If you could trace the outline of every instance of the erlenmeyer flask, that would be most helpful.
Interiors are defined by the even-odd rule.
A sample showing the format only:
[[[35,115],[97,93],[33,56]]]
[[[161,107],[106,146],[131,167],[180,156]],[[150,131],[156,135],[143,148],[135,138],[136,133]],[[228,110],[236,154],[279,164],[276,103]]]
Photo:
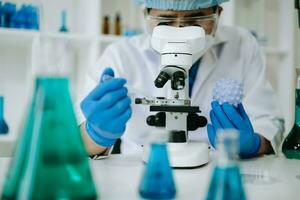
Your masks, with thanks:
[[[296,101],[295,110],[295,121],[294,125],[292,129],[284,141],[282,148],[282,150],[284,154],[287,158],[294,159],[300,159],[300,79],[298,79],[298,85],[296,90],[296,94],[295,99],[296,97],[295,103]]]
[[[0,93],[0,134],[7,134],[9,130],[9,128],[6,121],[4,117],[4,97],[3,95],[2,97]]]
[[[23,136],[17,146],[11,167],[4,188],[2,199],[96,199],[97,197],[95,186],[91,175],[87,156],[76,121],[69,92],[69,81],[67,77],[60,72],[66,72],[58,67],[41,66],[46,68],[43,75],[38,75],[36,81],[36,89],[33,97],[32,106]],[[54,73],[57,67],[60,73]],[[47,52],[56,52],[49,49]],[[48,60],[53,57],[49,55]]]
[[[219,155],[218,159],[214,168],[208,192],[205,200],[244,200],[246,199],[242,181],[239,168],[237,164],[234,160],[237,158],[238,146],[238,133],[234,130],[227,130],[218,133],[218,143],[217,148]]]
[[[35,112],[36,116],[33,132],[31,153],[28,158],[28,164],[25,169],[24,180],[18,196],[22,199],[77,199],[96,199],[96,191],[89,168],[88,158],[83,145],[74,114],[68,87],[69,82],[67,78],[59,77],[42,77],[39,79],[40,85],[37,92],[43,95],[42,108],[39,112]]]
[[[139,188],[139,193],[143,198],[148,199],[173,199],[176,194],[176,189],[172,171],[172,169],[170,166],[166,145],[163,141],[152,141],[150,148],[150,154],[148,159],[148,163],[146,164],[144,174],[141,181]],[[160,132],[156,134],[161,134]]]
[[[34,118],[34,112],[33,112],[36,106],[36,92],[39,85],[39,81],[37,80],[36,79],[34,93],[31,101],[31,105],[27,116],[25,124],[23,125],[24,129],[22,131],[15,147],[11,163],[10,164],[9,170],[7,174],[2,193],[2,195],[1,199],[14,199],[18,198],[16,196],[19,189],[20,183],[23,178],[23,175],[25,163],[28,159],[28,156],[31,145],[31,141],[33,128]]]

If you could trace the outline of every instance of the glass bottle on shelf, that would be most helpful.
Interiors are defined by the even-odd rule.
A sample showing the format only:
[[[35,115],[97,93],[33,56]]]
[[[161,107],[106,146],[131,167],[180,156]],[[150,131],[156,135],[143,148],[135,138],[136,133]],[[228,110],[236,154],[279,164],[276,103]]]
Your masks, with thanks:
[[[105,15],[103,19],[102,30],[102,34],[109,34],[110,26],[110,22],[109,17],[107,14],[106,17]]]
[[[139,193],[142,198],[149,199],[171,199],[175,198],[176,194],[176,189],[172,171],[172,169],[169,162],[166,144],[167,139],[166,138],[166,134],[162,132],[153,132],[150,140],[150,151],[147,164],[146,163],[145,169],[139,188]]]
[[[61,23],[60,32],[68,32],[69,31],[67,25],[67,12],[65,9],[63,12],[62,10],[61,17]]]
[[[117,13],[115,19],[115,35],[121,35],[122,33],[122,32],[121,17],[119,13]]]
[[[215,165],[213,170],[209,187],[207,195],[205,200],[245,200],[246,198],[244,190],[240,172],[239,167],[236,161],[235,161],[238,157],[238,133],[234,130],[225,130],[218,133],[218,141],[217,146],[218,158]]]
[[[16,9],[16,4],[12,2],[5,2],[2,7],[1,9],[2,11],[2,26],[5,28],[10,28],[10,24],[13,16],[17,12]]]
[[[16,147],[13,159],[3,190],[2,199],[97,199],[96,190],[89,167],[88,157],[83,144],[76,120],[69,91],[69,80],[66,74],[67,70],[60,66],[61,57],[54,49],[58,46],[52,44],[62,45],[61,41],[42,39],[41,41],[42,47],[40,51],[43,55],[39,57],[43,64],[38,67],[35,89],[31,106],[24,131]]]
[[[297,87],[295,91],[295,121],[292,129],[284,141],[282,147],[282,151],[287,158],[292,159],[300,159],[300,77],[299,77],[297,82]]]

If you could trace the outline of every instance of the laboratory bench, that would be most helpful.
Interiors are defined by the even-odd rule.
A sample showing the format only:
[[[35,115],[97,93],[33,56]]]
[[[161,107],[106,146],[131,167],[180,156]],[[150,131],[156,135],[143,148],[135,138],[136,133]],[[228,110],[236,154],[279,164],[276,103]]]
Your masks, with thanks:
[[[247,199],[254,200],[300,200],[300,160],[289,160],[281,157],[272,156],[265,156],[253,159],[239,161],[241,172],[244,182],[244,186],[246,191]],[[90,160],[91,168],[98,193],[101,199],[108,200],[130,200],[141,199],[138,194],[138,187],[144,170],[144,166],[141,155],[113,155],[108,158],[100,160]],[[177,199],[188,200],[197,200],[204,199],[207,192],[207,188],[210,181],[211,174],[216,156],[211,152],[211,162],[201,168],[184,170],[180,169],[173,170],[175,180],[177,189]],[[9,165],[10,158],[0,158],[0,193],[4,181],[6,169]]]

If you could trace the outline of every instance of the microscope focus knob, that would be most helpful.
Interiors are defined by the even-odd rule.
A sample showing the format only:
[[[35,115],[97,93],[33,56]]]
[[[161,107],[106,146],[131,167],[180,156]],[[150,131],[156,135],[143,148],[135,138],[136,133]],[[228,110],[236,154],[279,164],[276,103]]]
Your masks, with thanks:
[[[199,116],[195,113],[190,113],[187,118],[187,127],[188,131],[194,131],[198,129],[199,128],[205,127],[207,124],[208,123],[207,119],[203,116]]]
[[[160,112],[155,115],[152,115],[147,118],[147,120],[146,120],[148,125],[150,126],[161,127],[165,127],[166,121],[166,116],[165,112]]]

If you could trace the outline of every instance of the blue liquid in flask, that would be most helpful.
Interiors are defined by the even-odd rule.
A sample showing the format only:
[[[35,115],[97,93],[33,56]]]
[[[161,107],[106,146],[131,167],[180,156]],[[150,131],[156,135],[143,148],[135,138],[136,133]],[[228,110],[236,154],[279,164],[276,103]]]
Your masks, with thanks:
[[[213,174],[209,189],[206,200],[246,200],[245,195],[239,169],[238,166],[216,166],[213,172]]]
[[[147,199],[171,199],[175,198],[176,194],[176,189],[171,167],[169,162],[167,153],[166,144],[159,144],[155,143],[151,145],[151,150],[148,162],[145,169],[144,175],[139,188],[139,192],[142,198]]]
[[[244,190],[240,172],[239,167],[235,159],[238,157],[239,135],[235,130],[225,130],[218,133],[218,141],[217,148],[219,155],[217,161],[215,165],[212,173],[211,180],[206,198],[206,200],[246,200],[246,198]]]
[[[9,128],[4,118],[4,97],[2,96],[0,96],[0,134],[7,134],[9,130]]]

